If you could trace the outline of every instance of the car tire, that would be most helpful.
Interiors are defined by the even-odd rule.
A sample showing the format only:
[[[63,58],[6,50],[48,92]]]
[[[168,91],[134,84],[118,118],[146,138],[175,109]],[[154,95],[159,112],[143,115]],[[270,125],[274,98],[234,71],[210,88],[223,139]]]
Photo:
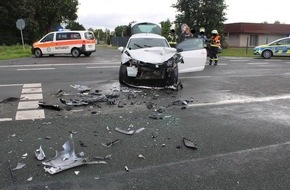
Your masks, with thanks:
[[[119,83],[123,85],[125,84],[125,78],[127,78],[127,66],[123,64],[121,64],[119,71]]]
[[[92,54],[90,53],[84,53],[85,56],[88,57]]]
[[[262,56],[264,59],[270,59],[273,55],[272,51],[268,50],[264,50],[266,51],[263,51]]]
[[[34,53],[35,57],[40,58],[38,57],[42,57],[42,51],[38,48],[34,50]]]
[[[77,48],[73,48],[71,52],[72,56],[76,58],[79,57],[80,57],[81,54],[79,49]]]

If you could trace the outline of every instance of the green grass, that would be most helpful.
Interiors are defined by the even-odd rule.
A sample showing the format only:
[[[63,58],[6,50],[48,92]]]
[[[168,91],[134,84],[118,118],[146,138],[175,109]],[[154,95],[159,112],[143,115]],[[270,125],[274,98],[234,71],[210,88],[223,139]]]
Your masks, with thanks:
[[[18,45],[8,46],[2,45],[4,46],[0,46],[0,60],[5,60],[17,58],[30,57],[31,55],[31,47],[27,45],[25,45],[25,47],[24,51],[22,45]]]
[[[239,57],[254,57],[253,52],[253,48],[248,48],[248,50],[245,49],[247,48],[226,48],[228,49],[223,49],[221,54],[219,55],[224,56]]]

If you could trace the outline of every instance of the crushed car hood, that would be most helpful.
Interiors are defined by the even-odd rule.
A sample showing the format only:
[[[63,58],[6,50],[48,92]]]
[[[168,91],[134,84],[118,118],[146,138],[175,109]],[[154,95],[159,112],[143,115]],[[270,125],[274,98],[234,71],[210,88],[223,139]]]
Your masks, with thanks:
[[[151,48],[145,48],[134,50],[127,50],[131,57],[136,60],[144,62],[149,63],[155,64],[162,63],[168,60],[176,54],[177,52],[175,48],[159,47],[153,47]]]

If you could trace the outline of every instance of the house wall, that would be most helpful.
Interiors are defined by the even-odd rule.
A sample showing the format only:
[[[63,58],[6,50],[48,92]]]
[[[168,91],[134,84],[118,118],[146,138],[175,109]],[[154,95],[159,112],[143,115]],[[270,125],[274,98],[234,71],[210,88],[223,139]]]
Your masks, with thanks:
[[[252,35],[256,35],[258,36],[258,40],[257,45],[260,45],[269,43],[280,38],[286,37],[288,35],[284,35],[266,34],[252,34],[234,33],[228,33],[230,34],[225,34],[228,40],[229,47],[247,47],[247,40],[248,42],[248,47],[255,47],[255,45],[253,46],[251,46],[250,37]]]

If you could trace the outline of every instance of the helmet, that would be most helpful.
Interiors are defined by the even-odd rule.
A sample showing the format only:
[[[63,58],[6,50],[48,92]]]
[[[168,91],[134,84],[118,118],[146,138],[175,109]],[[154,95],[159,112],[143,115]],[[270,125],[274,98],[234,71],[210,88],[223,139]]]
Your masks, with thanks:
[[[214,34],[218,34],[218,31],[216,30],[212,30],[211,33]]]
[[[199,30],[199,31],[204,33],[205,32],[205,28],[203,27],[202,26]]]

